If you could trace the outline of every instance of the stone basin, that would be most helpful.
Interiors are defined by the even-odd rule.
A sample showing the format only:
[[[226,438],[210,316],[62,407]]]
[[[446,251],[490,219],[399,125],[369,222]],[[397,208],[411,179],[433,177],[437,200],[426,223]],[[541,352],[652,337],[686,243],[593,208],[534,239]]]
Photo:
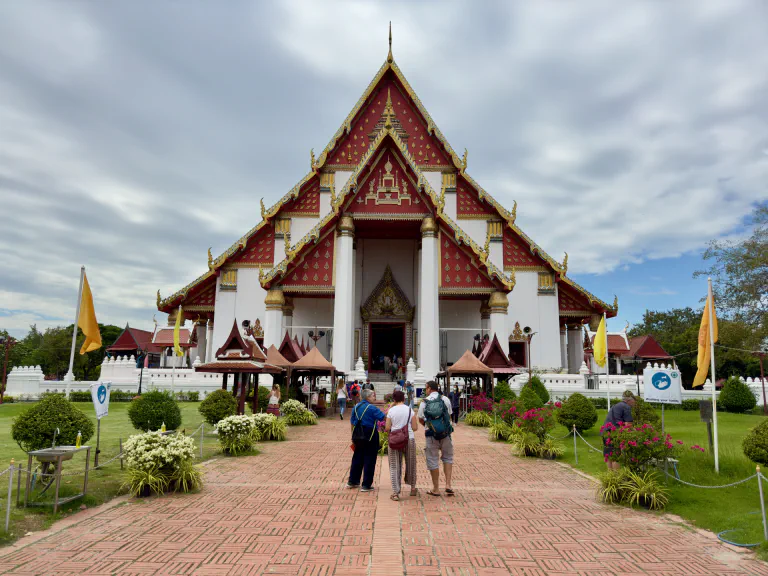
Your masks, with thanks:
[[[59,458],[63,461],[72,459],[76,450],[79,449],[74,446],[68,446],[64,445],[47,449],[37,450],[32,453],[39,461],[44,463],[49,462],[56,462]]]

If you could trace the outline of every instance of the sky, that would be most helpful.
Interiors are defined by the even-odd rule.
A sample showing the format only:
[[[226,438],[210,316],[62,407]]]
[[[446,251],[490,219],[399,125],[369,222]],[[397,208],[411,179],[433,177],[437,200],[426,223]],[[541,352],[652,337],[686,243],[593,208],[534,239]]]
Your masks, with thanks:
[[[392,21],[394,58],[454,150],[469,149],[468,173],[505,206],[518,202],[517,224],[558,261],[568,251],[570,276],[604,300],[619,296],[620,310],[610,329],[640,321],[645,310],[698,305],[707,283],[690,275],[702,266],[701,253],[711,239],[737,239],[748,234],[747,217],[757,203],[768,201],[768,34],[768,3],[731,0],[619,3],[610,0],[481,2],[198,1],[194,2],[120,2],[8,0],[0,5],[0,327],[22,337],[31,323],[43,328],[73,322],[80,265],[86,265],[99,322],[151,329],[157,289],[167,296],[205,271],[209,245],[217,256],[260,220],[259,199],[270,206],[308,172],[310,148],[322,151],[386,58],[388,21]]]

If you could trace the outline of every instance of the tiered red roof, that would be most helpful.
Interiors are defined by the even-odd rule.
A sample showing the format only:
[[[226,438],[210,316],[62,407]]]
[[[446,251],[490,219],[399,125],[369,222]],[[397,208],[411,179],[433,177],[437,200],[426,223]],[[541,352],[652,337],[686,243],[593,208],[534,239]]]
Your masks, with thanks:
[[[510,270],[513,268],[518,271],[533,270],[546,270],[551,269],[544,260],[539,256],[532,253],[528,244],[513,231],[505,225],[503,233],[503,244],[504,270]]]
[[[607,337],[608,343],[608,353],[619,355],[626,355],[630,349],[625,336],[620,334],[613,334],[609,333]],[[594,349],[594,340],[595,336],[594,334],[590,336],[590,344],[589,349]]]
[[[273,265],[275,238],[273,226],[266,226],[250,239],[244,249],[233,259],[233,263],[240,266],[255,265],[265,265],[269,266]]]
[[[629,351],[626,355],[627,357],[647,359],[670,359],[672,358],[655,339],[652,335],[648,335],[630,338],[629,347]]]
[[[312,178],[300,191],[298,197],[287,202],[278,212],[278,216],[282,217],[297,216],[318,217],[319,213],[320,201],[319,178]]]
[[[389,73],[382,80],[370,96],[353,121],[349,133],[338,142],[330,157],[328,167],[357,165],[375,137],[374,128],[379,124],[386,107],[388,96],[392,100],[392,109],[399,125],[398,131],[419,166],[428,166],[449,167],[451,163],[444,151],[441,143],[432,135],[428,134],[427,124],[423,116],[413,107],[407,94],[393,74]]]
[[[334,287],[334,258],[335,234],[331,230],[314,245],[292,264],[285,276],[282,285],[284,291],[332,291]]]
[[[500,344],[495,333],[493,339],[487,343],[480,353],[478,359],[484,364],[493,370],[494,374],[517,374],[519,370],[516,364],[510,360]]]
[[[111,346],[107,347],[106,351],[111,353],[118,352],[125,352],[130,351],[134,352],[140,349],[145,350],[151,353],[158,353],[162,350],[159,347],[152,344],[152,332],[134,328],[127,326]]]
[[[298,342],[291,338],[286,330],[283,340],[280,345],[278,352],[287,360],[292,363],[301,358],[304,354],[300,348]]]
[[[466,182],[460,175],[457,179],[457,219],[481,219],[485,220],[498,215],[497,211],[490,205],[480,200],[477,191]]]
[[[191,298],[189,298],[184,306],[184,310],[192,312],[194,311],[213,310],[215,302],[216,284],[215,277],[212,277],[208,282],[202,285],[201,289],[194,294]]]
[[[486,272],[480,269],[475,257],[466,246],[462,246],[455,240],[453,232],[441,227],[438,239],[440,248],[440,280],[439,284],[441,292],[449,293],[453,292],[463,294],[489,293],[500,288],[491,280]]]
[[[174,346],[174,327],[164,327],[157,330],[154,336],[153,343],[158,346],[163,347]],[[181,347],[192,347],[191,338],[191,333],[189,329],[182,327],[179,331],[179,342]]]

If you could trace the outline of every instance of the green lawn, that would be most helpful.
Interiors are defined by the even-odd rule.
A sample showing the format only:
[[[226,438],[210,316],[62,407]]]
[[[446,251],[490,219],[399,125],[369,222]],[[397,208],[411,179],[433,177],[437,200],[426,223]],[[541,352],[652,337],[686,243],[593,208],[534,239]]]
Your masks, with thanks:
[[[713,457],[708,448],[706,425],[701,422],[698,411],[667,410],[665,414],[665,431],[673,436],[673,440],[683,440],[685,445],[680,457],[679,472],[681,480],[703,485],[715,485],[726,484],[749,476],[755,472],[755,465],[744,457],[741,447],[742,440],[749,430],[761,421],[761,416],[718,413],[720,456],[720,474],[715,474]],[[718,489],[704,489],[689,487],[670,479],[668,485],[670,492],[670,503],[665,511],[681,516],[696,526],[716,532],[733,529],[738,530],[723,536],[729,539],[741,543],[763,542],[763,534],[758,487],[756,479],[732,488]],[[566,449],[563,461],[593,476],[607,469],[602,454],[590,451],[581,439],[577,440],[578,461],[576,465],[572,436],[562,441]],[[601,409],[598,413],[598,425],[582,434],[588,442],[597,448],[602,449],[599,427],[605,419],[606,411]],[[564,436],[568,430],[559,425],[551,434],[556,437]],[[691,451],[689,447],[694,444],[698,444],[708,450],[706,454]]]
[[[48,526],[55,520],[78,510],[81,504],[91,507],[109,500],[120,493],[125,478],[118,459],[103,468],[89,471],[88,493],[85,497],[68,503],[54,516],[51,511],[53,507],[27,508],[16,508],[16,479],[14,479],[13,500],[9,533],[4,532],[8,482],[8,475],[0,476],[0,544],[4,544],[15,540],[29,531],[37,531]],[[108,417],[102,418],[99,463],[104,463],[119,453],[119,438],[125,439],[138,432],[133,429],[127,414],[129,403],[111,403]],[[31,403],[0,404],[0,471],[7,469],[11,459],[27,467],[27,456],[11,438],[11,425],[14,418],[31,407]],[[183,402],[179,404],[182,414],[182,428],[188,433],[194,432],[203,421],[198,409],[199,403]],[[213,428],[206,424],[203,448],[203,460],[214,455],[221,454],[217,435],[211,433]],[[82,489],[83,475],[62,478],[61,497],[78,493]],[[64,473],[84,470],[85,451],[75,455],[73,459],[63,465]],[[95,425],[96,420],[92,403],[74,403],[77,407],[90,416]],[[91,467],[95,453],[96,434],[86,443],[91,446]],[[42,498],[51,503],[53,488]],[[199,430],[194,437],[199,457]],[[22,474],[22,502],[26,477]]]

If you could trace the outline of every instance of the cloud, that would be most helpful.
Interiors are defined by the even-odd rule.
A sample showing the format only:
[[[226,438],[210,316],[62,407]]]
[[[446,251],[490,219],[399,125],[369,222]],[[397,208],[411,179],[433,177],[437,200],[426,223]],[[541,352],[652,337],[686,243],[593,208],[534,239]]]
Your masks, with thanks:
[[[757,2],[736,1],[617,4],[609,1],[483,3],[329,2],[293,1],[268,3],[238,2],[180,5],[165,3],[54,3],[32,1],[0,4],[0,127],[0,307],[17,312],[0,322],[68,323],[74,306],[79,266],[86,264],[100,322],[151,326],[156,289],[168,295],[204,271],[208,246],[219,254],[259,220],[259,199],[274,203],[308,171],[309,149],[324,147],[386,57],[387,22],[393,20],[394,57],[455,150],[469,149],[469,173],[506,206],[519,201],[518,224],[553,256],[568,251],[572,273],[604,273],[647,261],[699,251],[713,237],[738,237],[752,205],[765,199],[764,183],[768,175],[768,77],[768,38],[764,35],[765,7]]]

